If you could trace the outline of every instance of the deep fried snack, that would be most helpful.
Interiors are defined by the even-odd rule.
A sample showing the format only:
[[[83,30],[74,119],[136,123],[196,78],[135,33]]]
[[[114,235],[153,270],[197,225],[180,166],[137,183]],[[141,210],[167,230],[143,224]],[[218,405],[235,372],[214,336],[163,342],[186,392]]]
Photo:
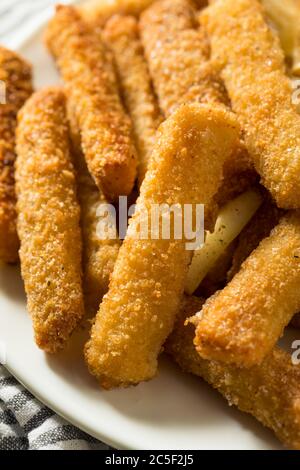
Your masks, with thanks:
[[[80,13],[84,18],[87,21],[92,24],[99,26],[103,26],[110,17],[116,14],[133,15],[138,16],[141,12],[156,0],[88,0],[78,7]]]
[[[279,209],[271,199],[268,196],[261,207],[250,222],[240,234],[236,248],[232,258],[232,264],[227,274],[227,280],[230,281],[239,271],[242,264],[247,258],[257,247],[264,238],[268,237],[271,231],[278,223],[281,217],[284,213],[284,211]],[[291,321],[292,325],[297,328],[300,328],[300,315],[298,312]]]
[[[81,223],[83,243],[83,289],[85,301],[85,308],[89,316],[94,316],[98,311],[101,300],[108,290],[110,278],[117,258],[120,246],[120,241],[117,235],[110,238],[101,238],[97,230],[97,226],[99,221],[98,210],[101,204],[107,206],[107,201],[104,196],[100,193],[88,171],[82,156],[77,155],[76,160],[78,196],[81,209]],[[107,227],[107,232],[112,231],[117,231],[112,228]]]
[[[128,232],[119,254],[111,280],[109,292],[104,298],[91,333],[91,338],[86,347],[86,360],[91,373],[96,376],[104,387],[124,386],[151,379],[157,372],[157,359],[166,338],[171,331],[183,292],[185,279],[192,252],[186,249],[186,237],[182,235],[181,239],[175,239],[172,231],[170,237],[154,236],[152,231],[162,230],[162,216],[156,223],[142,226],[142,222],[146,219],[153,221],[153,217],[148,217],[155,206],[165,204],[169,207],[176,203],[182,208],[184,204],[203,203],[209,207],[213,196],[221,183],[223,163],[238,139],[239,128],[234,115],[222,107],[195,104],[182,106],[161,126],[158,140],[153,152],[149,168],[142,186],[135,213],[130,222]]]
[[[12,263],[16,262],[18,258],[19,241],[16,228],[16,211],[15,207],[16,203],[14,171],[15,155],[15,132],[17,120],[17,113],[32,92],[31,69],[30,65],[26,62],[18,55],[0,46],[0,80],[5,86],[5,103],[0,103],[0,260],[5,262]]]
[[[17,226],[21,244],[20,254],[22,275],[28,300],[28,309],[32,317],[36,342],[39,347],[52,354],[62,348],[84,313],[81,283],[81,255],[80,212],[76,197],[75,177],[69,149],[68,123],[65,114],[65,95],[60,89],[50,88],[36,93],[27,102],[20,113],[17,136],[16,187],[18,200],[17,204],[18,220]]]
[[[193,6],[191,0],[164,0],[156,2],[141,15],[140,27],[142,40],[149,67],[150,72],[159,101],[160,106],[165,115],[169,116],[181,104],[195,101],[208,103],[215,102],[228,104],[227,95],[217,70],[209,59],[210,52],[208,40],[204,29],[199,29]]]
[[[240,140],[239,145],[234,150],[232,154],[225,164],[224,171],[224,178],[223,183],[215,198],[215,200],[217,207],[222,207],[233,199],[237,197],[241,194],[259,183],[259,177],[253,166],[251,159],[243,141],[244,140]]]
[[[138,177],[141,185],[147,170],[149,161],[153,148],[157,129],[162,120],[154,94],[148,69],[138,31],[138,21],[132,16],[124,16],[116,15],[111,18],[106,25],[104,32],[104,36],[113,53],[116,64],[121,85],[122,92],[126,106],[132,119],[134,135],[139,156]]]
[[[300,4],[298,0],[285,0],[283,3],[282,0],[262,0],[262,3],[267,15],[270,19],[273,25],[277,29],[284,52],[288,60],[287,61],[291,68],[291,71],[294,75],[299,76],[300,70],[300,28],[298,19],[300,14]]]
[[[103,27],[108,19],[115,14],[132,15],[138,17],[142,12],[144,10],[157,0],[86,0],[83,4],[78,6],[78,10],[85,20],[96,26]],[[193,2],[197,8],[201,8],[207,5],[207,0],[194,0]]]
[[[271,199],[267,195],[265,200],[254,216],[241,233],[239,237],[237,246],[233,256],[231,267],[226,276],[229,282],[240,270],[242,264],[258,246],[263,239],[269,236],[271,231],[279,222],[281,216],[284,215],[284,211],[279,209]]]
[[[218,70],[214,63],[210,59],[210,48],[205,28],[199,26],[193,3],[189,0],[163,0],[152,5],[142,14],[140,25],[141,35],[150,71],[161,109],[167,117],[182,103],[195,102],[214,102],[229,105],[229,100]],[[244,144],[241,141],[226,163],[224,170],[224,181],[216,198],[216,206],[224,204],[244,191],[256,182],[257,176],[253,169],[252,163]]]
[[[193,345],[194,329],[192,325],[184,326],[184,320],[201,309],[203,301],[199,298],[192,297],[184,299],[178,321],[173,332],[166,343],[166,350],[184,371],[200,376],[221,393],[230,405],[234,405],[240,410],[252,415],[265,426],[273,430],[278,439],[289,448],[300,450],[300,370],[298,366],[292,365],[291,358],[286,352],[276,347],[265,359],[260,366],[255,366],[249,369],[243,369],[213,361],[204,360],[198,355]]]
[[[80,131],[83,150],[89,170],[98,186],[109,200],[116,200],[119,195],[129,195],[134,185],[136,173],[136,153],[132,139],[131,123],[122,106],[119,95],[113,65],[109,60],[109,56],[99,38],[83,20],[74,8],[69,6],[58,6],[56,15],[47,28],[46,39],[47,44],[56,60],[65,82],[68,99]]]
[[[222,69],[221,74],[227,88],[231,101],[233,110],[237,113],[245,133],[245,142],[263,183],[272,194],[278,206],[285,209],[300,208],[300,118],[291,99],[292,94],[291,83],[285,73],[283,52],[280,46],[278,37],[269,28],[264,18],[262,7],[257,0],[217,0],[206,11],[202,18],[210,34],[213,58],[218,60]]]
[[[274,346],[294,314],[300,310],[300,293],[299,289],[300,277],[300,212],[292,212],[283,217],[268,238],[264,239],[257,248],[242,265],[241,269],[225,288],[207,301],[199,315],[190,320],[197,326],[196,330],[195,345],[199,354],[204,358],[217,360],[247,367],[261,363]]]
[[[82,255],[83,261],[83,288],[85,308],[88,318],[94,317],[98,310],[101,301],[104,295],[108,290],[109,282],[119,250],[120,242],[117,232],[116,226],[109,226],[110,220],[106,219],[107,223],[105,227],[103,225],[103,231],[112,235],[106,238],[99,236],[97,228],[100,219],[98,214],[100,205],[108,207],[108,202],[101,191],[99,190],[89,172],[81,149],[81,139],[75,115],[69,102],[67,104],[67,111],[69,123],[72,147],[73,160],[76,172],[77,193],[81,211],[81,223],[83,251]]]
[[[157,0],[86,0],[83,4],[78,6],[78,10],[85,20],[97,27],[98,26],[103,27],[108,19],[115,14],[132,15],[138,17],[142,12],[144,10]],[[207,0],[194,0],[193,2],[197,8],[202,8],[207,5]]]

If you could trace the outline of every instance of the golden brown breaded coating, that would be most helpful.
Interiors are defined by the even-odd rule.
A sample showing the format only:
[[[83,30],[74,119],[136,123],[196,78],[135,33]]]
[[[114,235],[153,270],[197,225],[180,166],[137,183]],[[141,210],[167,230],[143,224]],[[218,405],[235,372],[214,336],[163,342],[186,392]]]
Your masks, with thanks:
[[[141,12],[154,2],[156,0],[89,0],[78,6],[78,10],[79,10],[84,19],[92,24],[99,26],[103,26],[108,19],[115,14],[132,15],[138,16]]]
[[[194,329],[192,325],[184,326],[185,319],[200,310],[203,302],[200,298],[185,298],[178,321],[173,332],[167,341],[166,350],[185,372],[191,373],[201,377],[221,393],[230,405],[234,405],[240,410],[252,415],[265,426],[273,430],[278,439],[291,449],[300,449],[300,367],[292,364],[290,355],[276,347],[265,359],[260,366],[255,366],[249,369],[243,369],[213,361],[204,360],[198,355],[193,345]]]
[[[129,15],[133,15],[137,17],[149,6],[157,0],[87,0],[77,7],[80,13],[84,18],[87,21],[96,26],[102,27],[110,17],[116,14]],[[197,8],[202,8],[207,5],[207,0],[194,0],[193,2]]]
[[[240,270],[225,288],[207,301],[200,314],[191,320],[197,325],[195,343],[198,352],[203,358],[217,360],[247,367],[261,363],[274,346],[294,314],[300,310],[300,212],[292,212],[283,217],[268,238],[264,239],[257,248],[247,259],[243,264]]]
[[[160,106],[165,115],[169,116],[181,104],[195,101],[202,102],[218,102],[228,103],[226,93],[217,70],[209,60],[209,44],[204,30],[199,28],[191,0],[163,0],[156,2],[141,15],[140,27],[142,40],[149,67],[150,72],[159,101]]]
[[[81,280],[81,253],[80,212],[76,197],[75,175],[70,155],[68,127],[65,110],[65,95],[60,89],[48,88],[34,94],[27,102],[20,113],[17,134],[16,186],[17,192],[18,232],[21,242],[20,255],[22,276],[24,280],[29,312],[32,318],[37,345],[46,352],[53,353],[62,348],[84,313]]]
[[[16,262],[18,258],[19,241],[16,228],[16,214],[15,203],[16,205],[14,170],[15,157],[15,133],[17,117],[17,113],[32,92],[31,69],[30,65],[26,62],[17,54],[1,46],[0,47],[0,81],[5,84],[6,104],[0,103],[0,260],[5,262],[12,263]]]
[[[284,215],[284,210],[279,209],[275,204],[270,197],[266,196],[266,199],[249,223],[241,233],[237,241],[237,244],[232,259],[232,264],[227,274],[227,281],[229,282],[239,271],[242,264],[247,258],[257,247],[262,240],[270,235],[271,230],[278,224],[280,217]],[[291,321],[291,324],[295,327],[300,328],[300,315],[298,312]]]
[[[111,18],[106,25],[104,32],[104,36],[114,55],[122,90],[123,98],[132,120],[135,139],[139,157],[138,176],[139,182],[141,185],[147,170],[149,161],[153,148],[157,129],[162,120],[154,93],[152,87],[151,80],[145,59],[141,42],[139,37],[138,24],[137,20],[132,16],[124,16],[116,15]]]
[[[108,291],[109,282],[119,250],[120,242],[118,236],[112,239],[107,239],[99,238],[97,234],[97,228],[99,220],[97,213],[101,203],[107,206],[108,202],[96,185],[88,170],[81,148],[81,140],[75,114],[68,101],[67,110],[71,136],[73,160],[75,167],[76,173],[77,193],[81,211],[81,221],[83,252],[83,288],[85,308],[88,317],[94,317],[98,310],[99,306],[104,294]],[[114,230],[107,225],[106,231]]]
[[[120,241],[118,237],[111,239],[103,239],[98,237],[97,230],[97,225],[100,219],[97,214],[97,210],[101,204],[107,205],[108,203],[104,196],[100,193],[88,171],[82,157],[79,154],[76,158],[77,164],[77,177],[78,197],[81,209],[81,221],[83,244],[83,288],[85,300],[85,307],[88,314],[94,316],[98,311],[101,300],[108,290],[110,278],[117,258],[120,246]]]
[[[232,154],[225,164],[224,169],[224,178],[223,183],[215,198],[217,207],[221,207],[248,189],[259,183],[259,177],[253,166],[248,152],[243,141],[241,139],[238,146],[234,150]]]
[[[200,28],[193,3],[189,0],[163,0],[155,3],[142,14],[140,27],[142,39],[152,78],[162,111],[168,117],[182,102],[214,102],[229,105],[228,97],[216,66],[210,59],[210,45],[204,27]],[[247,151],[245,145],[241,142],[227,161],[224,170],[224,181],[216,198],[216,205],[222,205],[248,188],[256,182],[257,177]]]
[[[109,57],[100,39],[82,19],[73,6],[58,6],[54,19],[49,23],[46,35],[46,41],[49,48],[56,59],[64,80],[68,99],[75,115],[77,124],[80,130],[82,146],[89,170],[98,186],[109,200],[116,200],[119,195],[128,195],[132,191],[136,174],[136,152],[132,139],[132,131],[130,119],[125,113],[118,92],[113,66],[109,61]]]
[[[279,206],[284,209],[300,208],[300,118],[292,101],[291,83],[285,73],[284,58],[278,37],[270,29],[265,21],[262,7],[257,0],[217,0],[207,10],[202,19],[206,24],[211,40],[213,58],[219,61],[222,70],[221,74],[228,91],[233,110],[237,113],[245,134],[246,145],[264,184],[271,193]]]
[[[230,280],[239,272],[242,264],[258,246],[263,239],[269,236],[271,231],[279,222],[280,218],[284,213],[284,211],[277,208],[277,207],[270,197],[266,196],[265,200],[258,210],[239,236],[237,245],[232,260],[232,265],[227,274],[227,279]]]
[[[186,275],[192,252],[187,249],[185,236],[175,240],[172,232],[170,237],[151,237],[151,229],[162,229],[162,217],[153,228],[151,222],[144,230],[142,239],[138,238],[141,221],[150,214],[154,205],[169,204],[167,206],[203,203],[208,207],[221,182],[223,163],[238,139],[239,129],[234,115],[221,107],[195,104],[181,106],[160,128],[160,136],[154,149],[147,174],[142,185],[134,216],[130,220],[128,232],[119,254],[111,280],[109,291],[104,298],[91,333],[91,338],[86,347],[86,359],[90,372],[98,378],[103,387],[124,386],[151,379],[157,372],[157,359],[166,338],[171,331],[183,292]]]

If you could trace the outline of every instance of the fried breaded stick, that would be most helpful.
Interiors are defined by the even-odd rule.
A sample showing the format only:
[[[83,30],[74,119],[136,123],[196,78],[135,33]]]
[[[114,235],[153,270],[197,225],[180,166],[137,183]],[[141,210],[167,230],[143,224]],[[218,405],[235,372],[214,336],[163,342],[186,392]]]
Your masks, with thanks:
[[[157,129],[162,119],[158,107],[152,88],[151,80],[139,36],[137,20],[132,16],[122,16],[116,15],[111,18],[106,25],[104,32],[104,36],[109,46],[113,52],[121,84],[122,91],[126,106],[128,110],[132,120],[136,144],[139,155],[139,164],[138,171],[139,183],[141,184],[145,175],[154,143]]]
[[[284,211],[279,209],[271,199],[267,197],[264,203],[247,226],[241,233],[232,259],[232,264],[227,274],[227,280],[230,281],[239,271],[242,264],[247,258],[257,247],[261,241],[269,235],[271,231],[278,223],[280,218],[284,213]],[[300,327],[300,315],[298,312],[291,321],[292,325],[298,328]]]
[[[80,5],[78,9],[85,20],[95,25],[100,26],[104,26],[105,22],[112,16],[116,14],[133,15],[138,16],[141,12],[156,0],[89,0]]]
[[[65,95],[60,89],[51,88],[35,93],[20,112],[17,136],[16,187],[17,191],[18,231],[21,243],[20,255],[22,276],[24,280],[28,303],[28,309],[32,317],[36,342],[39,347],[49,353],[54,353],[63,347],[84,313],[81,283],[81,255],[80,212],[76,197],[75,177],[69,150],[68,126],[65,113]]]
[[[180,104],[194,101],[203,102],[209,102],[228,103],[226,93],[217,71],[209,60],[209,44],[204,30],[199,28],[191,0],[163,0],[156,2],[141,15],[140,27],[142,40],[148,62],[151,75],[159,101],[160,106],[165,115],[169,116]]]
[[[169,237],[153,237],[151,230],[162,229],[161,216],[157,225],[148,224],[144,229],[142,239],[138,239],[140,226],[147,216],[149,222],[151,211],[155,205],[167,204],[167,206],[202,203],[208,207],[221,181],[224,160],[238,139],[239,129],[234,115],[222,108],[194,104],[180,107],[161,127],[161,133],[152,155],[149,168],[142,186],[135,213],[130,222],[128,232],[119,254],[111,280],[109,292],[104,298],[91,333],[91,338],[86,347],[86,359],[91,373],[96,376],[104,387],[124,386],[151,379],[157,372],[157,357],[166,338],[172,329],[174,320],[183,292],[185,279],[192,252],[186,249],[186,240],[184,235],[180,240],[174,238],[173,234]]]
[[[0,82],[5,85],[4,96],[6,103],[0,103],[0,260],[10,263],[15,263],[18,259],[19,240],[16,229],[16,214],[15,203],[16,205],[14,170],[15,154],[15,134],[17,113],[32,92],[31,71],[31,66],[18,55],[1,46],[0,47]]]
[[[216,205],[220,208],[230,201],[249,189],[259,183],[259,177],[253,166],[248,152],[243,141],[241,140],[235,149],[234,149],[232,154],[225,164],[224,169],[224,178],[223,183],[215,198]]]
[[[98,212],[100,205],[108,205],[109,203],[94,182],[88,170],[81,148],[81,141],[80,134],[72,107],[67,102],[67,111],[70,129],[72,148],[72,152],[76,173],[77,193],[81,211],[81,222],[83,249],[83,287],[85,310],[87,314],[87,318],[94,317],[98,310],[99,306],[104,294],[108,291],[109,282],[119,250],[120,244],[120,240],[118,239],[116,226],[110,228],[108,220],[105,228],[107,233],[114,231],[116,234],[113,238],[100,238],[97,229],[100,218]]]
[[[229,105],[228,97],[216,66],[210,59],[210,48],[205,29],[199,27],[195,9],[191,0],[162,0],[153,4],[142,14],[140,23],[141,35],[151,75],[160,106],[165,115],[169,116],[181,103],[195,102],[214,102]],[[216,203],[221,206],[238,195],[256,182],[257,177],[244,144],[241,142],[233,152],[224,169],[224,181],[219,193],[216,197]]]
[[[218,60],[222,68],[222,75],[230,97],[233,109],[238,115],[245,133],[246,145],[264,184],[271,193],[276,201],[278,206],[285,209],[300,208],[300,117],[297,113],[296,108],[292,103],[292,91],[290,81],[285,73],[283,52],[280,46],[278,37],[270,30],[265,21],[262,7],[257,0],[217,0],[208,9],[202,20],[207,26],[211,39],[213,57]]]
[[[203,302],[200,298],[185,298],[177,324],[166,345],[166,350],[184,371],[200,376],[221,393],[230,405],[235,405],[238,409],[252,415],[265,426],[273,430],[276,436],[289,448],[300,450],[300,366],[292,365],[291,358],[287,353],[276,347],[265,359],[261,365],[247,369],[243,369],[213,361],[208,361],[200,358],[193,345],[194,329],[192,325],[184,326],[185,319],[200,310]]]
[[[149,6],[157,0],[89,0],[78,6],[78,9],[85,20],[96,26],[103,26],[108,19],[115,14],[131,15],[138,16]],[[207,0],[194,0],[194,3],[197,8],[201,8],[207,5]]]
[[[203,358],[213,359],[248,367],[261,363],[264,358],[272,349],[295,313],[300,310],[300,292],[298,287],[300,282],[300,212],[292,212],[283,218],[271,233],[245,261],[240,270],[225,288],[207,301],[200,314],[191,320],[197,325],[195,343],[198,352]]]
[[[135,180],[136,172],[136,152],[132,141],[130,120],[124,111],[119,96],[113,66],[109,61],[109,57],[100,39],[84,21],[73,7],[63,6],[58,6],[56,15],[49,24],[46,36],[47,45],[56,59],[65,83],[69,104],[75,115],[77,124],[80,130],[83,151],[90,171],[97,185],[109,200],[116,200],[118,196],[130,194]]]
[[[81,221],[83,244],[83,288],[85,300],[85,307],[87,312],[90,316],[94,316],[98,311],[101,300],[108,290],[110,278],[117,258],[120,246],[120,241],[118,237],[104,239],[100,237],[97,231],[97,226],[99,219],[97,212],[100,204],[107,205],[107,201],[104,196],[100,193],[88,171],[82,157],[76,156],[77,166],[77,175],[78,197],[81,209]]]
[[[285,211],[279,209],[271,199],[267,197],[264,203],[242,232],[241,231],[235,251],[233,255],[231,268],[228,270],[227,279],[229,282],[239,271],[242,264],[247,258],[257,247],[264,238],[268,237],[271,231],[278,223]],[[298,328],[300,327],[300,315],[298,312],[291,321],[292,325]]]

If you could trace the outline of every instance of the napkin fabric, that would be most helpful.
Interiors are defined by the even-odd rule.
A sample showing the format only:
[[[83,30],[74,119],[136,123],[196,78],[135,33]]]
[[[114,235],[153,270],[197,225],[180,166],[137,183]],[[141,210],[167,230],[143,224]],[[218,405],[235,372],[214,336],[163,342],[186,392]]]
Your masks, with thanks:
[[[104,450],[109,448],[107,446],[94,439],[68,423],[36,399],[13,377],[9,373],[3,366],[0,366],[0,450]]]

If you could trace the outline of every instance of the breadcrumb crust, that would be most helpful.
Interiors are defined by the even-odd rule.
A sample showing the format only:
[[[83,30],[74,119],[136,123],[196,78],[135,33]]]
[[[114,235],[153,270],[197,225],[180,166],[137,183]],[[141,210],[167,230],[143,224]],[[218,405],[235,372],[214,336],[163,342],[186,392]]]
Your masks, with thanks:
[[[142,186],[135,213],[130,221],[128,233],[121,247],[112,277],[108,294],[104,298],[91,333],[91,337],[86,347],[85,354],[90,372],[97,377],[103,387],[124,386],[151,379],[157,372],[157,359],[166,338],[171,331],[183,292],[186,275],[192,252],[185,249],[185,237],[180,240],[153,239],[148,225],[148,239],[136,239],[139,228],[139,221],[144,207],[149,215],[152,204],[189,204],[204,203],[208,208],[222,180],[222,169],[224,161],[238,140],[239,128],[234,116],[222,107],[195,104],[183,105],[161,126],[159,138],[152,155],[150,166]]]
[[[14,165],[16,156],[15,151],[15,133],[17,122],[17,113],[32,92],[31,66],[15,53],[1,46],[0,47],[0,80],[5,83],[6,89],[6,104],[0,104],[0,260],[9,263],[14,263],[18,261],[18,257],[19,241],[16,228],[16,201],[15,188]]]
[[[290,81],[285,72],[284,57],[278,38],[268,26],[265,20],[263,8],[257,0],[219,0],[212,3],[202,18],[208,30],[211,40],[213,59],[219,63],[221,74],[227,88],[233,109],[237,114],[244,132],[246,145],[264,185],[271,192],[279,207],[286,209],[295,209],[300,208],[300,119],[295,106],[292,102],[292,90]]]
[[[137,154],[133,143],[131,122],[124,110],[119,95],[114,69],[100,37],[93,32],[89,25],[84,22],[74,7],[61,5],[57,7],[55,16],[48,25],[45,38],[48,47],[55,58],[64,80],[68,99],[75,115],[77,124],[80,131],[82,147],[89,170],[99,188],[109,200],[115,201],[120,195],[128,195],[132,191],[136,176]]]
[[[196,102],[203,103],[220,103],[230,107],[230,103],[217,66],[210,58],[210,43],[204,26],[199,24],[197,13],[191,0],[163,0],[153,4],[142,14],[140,24],[141,35],[151,75],[160,106],[164,114],[168,116],[182,103]],[[226,163],[224,169],[224,178],[222,186],[215,199],[216,205],[215,214],[218,208],[257,182],[257,176],[250,158],[242,140]]]
[[[82,155],[78,154],[75,159],[78,198],[81,210],[81,222],[83,245],[83,287],[85,303],[85,308],[88,316],[94,317],[98,310],[103,296],[108,292],[110,278],[116,261],[121,243],[119,238],[110,239],[103,239],[98,237],[97,227],[99,220],[97,213],[100,204],[108,205],[108,203],[104,196],[98,189],[88,171]]]
[[[185,319],[193,315],[202,308],[203,300],[194,297],[186,298],[182,304],[180,313],[174,330],[166,344],[166,351],[176,361],[183,371],[188,372],[201,377],[221,393],[230,405],[234,405],[240,410],[252,415],[265,426],[273,430],[278,439],[291,449],[300,450],[300,367],[292,364],[290,355],[276,346],[259,366],[255,366],[249,369],[243,369],[213,361],[204,360],[197,353],[193,344],[194,328],[191,324],[184,326]]]
[[[139,35],[138,22],[133,16],[126,16],[116,15],[109,20],[104,30],[104,36],[108,45],[113,52],[121,84],[121,88],[125,103],[132,120],[135,139],[139,157],[138,174],[139,184],[141,184],[145,176],[154,144],[157,130],[162,120],[157,101],[152,88],[152,84]]]
[[[271,350],[283,333],[285,327],[300,309],[300,212],[293,212],[280,219],[279,223],[272,231],[269,237],[264,239],[245,261],[239,271],[225,288],[207,301],[200,314],[192,319],[196,326],[195,346],[199,354],[206,359],[213,359],[248,367],[260,363]]]
[[[181,104],[195,101],[205,103],[229,103],[225,90],[217,70],[209,59],[210,52],[208,39],[204,30],[199,29],[192,2],[188,0],[163,0],[155,3],[142,13],[140,21],[141,36],[151,75],[159,101],[160,106],[166,117],[170,116]]]
[[[18,219],[17,226],[21,244],[20,252],[21,270],[27,296],[28,309],[32,318],[36,343],[44,351],[54,353],[64,347],[70,335],[84,314],[83,299],[81,283],[81,253],[80,210],[76,198],[75,176],[69,149],[69,135],[65,109],[65,95],[60,89],[48,88],[34,94],[26,103],[19,114],[17,136],[16,187],[18,200],[17,205]]]
[[[108,19],[112,16],[116,14],[131,15],[139,16],[139,14],[156,0],[89,0],[78,6],[78,10],[85,20],[92,24],[95,28],[95,26],[103,27]]]

